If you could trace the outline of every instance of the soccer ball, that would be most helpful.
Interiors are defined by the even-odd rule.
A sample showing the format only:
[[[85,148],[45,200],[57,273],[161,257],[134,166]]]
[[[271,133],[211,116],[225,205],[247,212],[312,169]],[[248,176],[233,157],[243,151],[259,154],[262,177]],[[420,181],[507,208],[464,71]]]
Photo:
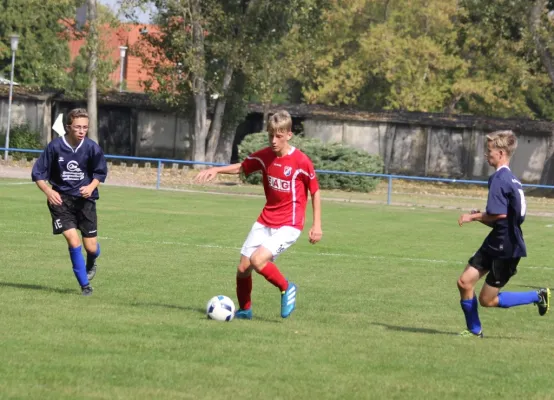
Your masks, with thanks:
[[[235,312],[235,306],[233,301],[229,297],[221,295],[219,295],[210,299],[207,304],[206,309],[207,317],[214,320],[221,321],[230,321],[233,319]]]

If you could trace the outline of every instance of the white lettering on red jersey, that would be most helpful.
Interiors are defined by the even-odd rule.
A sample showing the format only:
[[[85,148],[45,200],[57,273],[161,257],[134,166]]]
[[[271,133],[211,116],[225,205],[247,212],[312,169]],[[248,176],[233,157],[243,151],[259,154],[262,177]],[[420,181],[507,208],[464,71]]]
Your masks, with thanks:
[[[312,195],[319,190],[319,186],[313,165],[309,157],[293,146],[287,155],[279,157],[268,147],[249,155],[242,163],[242,168],[246,176],[259,170],[263,175],[263,181],[266,203],[257,221],[268,227],[277,228],[284,226],[290,226],[302,230],[305,222],[305,214],[309,191]]]

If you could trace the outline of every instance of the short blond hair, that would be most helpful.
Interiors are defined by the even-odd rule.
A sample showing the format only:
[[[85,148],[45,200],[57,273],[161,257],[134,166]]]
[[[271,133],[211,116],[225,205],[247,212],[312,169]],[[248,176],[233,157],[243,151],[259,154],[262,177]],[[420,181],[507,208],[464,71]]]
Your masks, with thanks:
[[[496,131],[486,135],[487,142],[491,142],[494,148],[505,151],[508,157],[511,157],[515,151],[518,145],[517,138],[513,131],[509,130],[502,131]]]
[[[78,118],[89,118],[87,110],[83,108],[77,108],[70,111],[67,116],[67,125],[72,125],[73,121]]]
[[[290,114],[286,110],[281,110],[272,115],[268,118],[267,127],[267,131],[270,133],[281,131],[281,132],[285,131],[290,132],[292,128],[292,119]]]

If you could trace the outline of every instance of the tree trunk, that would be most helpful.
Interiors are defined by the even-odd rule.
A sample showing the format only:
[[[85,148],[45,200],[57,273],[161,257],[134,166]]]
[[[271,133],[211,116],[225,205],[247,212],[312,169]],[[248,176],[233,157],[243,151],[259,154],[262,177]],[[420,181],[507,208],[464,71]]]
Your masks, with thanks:
[[[220,138],[214,158],[214,162],[221,163],[230,163],[232,155],[233,145],[236,133],[236,130],[228,129],[223,131]]]
[[[530,10],[528,19],[529,23],[529,28],[532,35],[535,46],[539,54],[542,64],[547,71],[552,83],[554,83],[554,61],[551,53],[541,36],[541,19],[542,13],[546,10],[547,2],[546,0],[535,0]],[[554,160],[554,132],[552,132],[549,141],[546,160],[541,175],[540,184],[549,185],[554,183],[554,174],[550,172],[553,168]]]
[[[199,161],[204,162],[206,159],[206,140],[209,127],[209,123],[207,117],[207,106],[205,76],[206,76],[205,61],[204,34],[201,22],[201,8],[200,4],[201,0],[193,0],[191,3],[192,25],[193,47],[196,63],[193,68],[192,77],[193,91],[195,111],[195,119],[193,136],[192,157],[194,161]]]
[[[543,0],[535,0],[529,13],[529,26],[534,42],[542,63],[546,70],[552,82],[554,83],[554,61],[551,53],[541,37],[541,15],[546,9],[547,1]]]
[[[96,74],[98,51],[98,41],[97,18],[97,0],[87,0],[88,9],[89,33],[87,40],[89,49],[88,71],[89,79],[89,85],[87,93],[87,109],[89,116],[89,124],[88,137],[99,144],[98,129],[97,100],[97,81]]]
[[[194,77],[195,85],[198,91],[194,95],[195,115],[195,119],[193,137],[193,142],[192,157],[194,161],[199,161],[203,162],[206,161],[206,141],[208,129],[207,110],[207,104],[204,84],[203,79],[195,78]]]
[[[220,96],[216,101],[216,105],[212,121],[206,142],[206,161],[213,161],[218,148],[218,145],[220,140],[226,104],[226,97],[233,75],[234,67],[227,65],[223,79],[222,92]]]
[[[269,115],[269,108],[271,103],[269,102],[264,102],[263,107],[263,116],[262,127],[262,131],[266,131],[267,130],[267,126]]]

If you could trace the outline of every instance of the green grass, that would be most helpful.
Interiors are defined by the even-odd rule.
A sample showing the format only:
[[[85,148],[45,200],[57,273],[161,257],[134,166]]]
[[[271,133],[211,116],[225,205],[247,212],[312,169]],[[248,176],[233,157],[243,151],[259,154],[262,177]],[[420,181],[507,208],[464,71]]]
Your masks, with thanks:
[[[98,205],[102,252],[92,298],[80,297],[63,238],[51,236],[50,219],[43,195],[32,185],[12,185],[0,180],[0,394],[1,399],[337,399],[554,398],[552,348],[554,344],[552,315],[539,317],[535,306],[480,310],[486,338],[481,341],[454,336],[465,327],[455,283],[467,259],[477,249],[488,230],[479,224],[457,227],[458,211],[330,202],[323,203],[324,239],[319,245],[309,245],[306,231],[292,248],[279,257],[276,264],[299,288],[297,311],[287,320],[279,318],[279,291],[255,274],[253,298],[255,320],[222,323],[205,319],[204,308],[208,299],[217,294],[234,295],[234,275],[241,245],[264,202],[260,198],[103,187]],[[506,290],[529,290],[554,283],[554,267],[551,263],[552,219],[530,216],[524,226],[529,254]]]

